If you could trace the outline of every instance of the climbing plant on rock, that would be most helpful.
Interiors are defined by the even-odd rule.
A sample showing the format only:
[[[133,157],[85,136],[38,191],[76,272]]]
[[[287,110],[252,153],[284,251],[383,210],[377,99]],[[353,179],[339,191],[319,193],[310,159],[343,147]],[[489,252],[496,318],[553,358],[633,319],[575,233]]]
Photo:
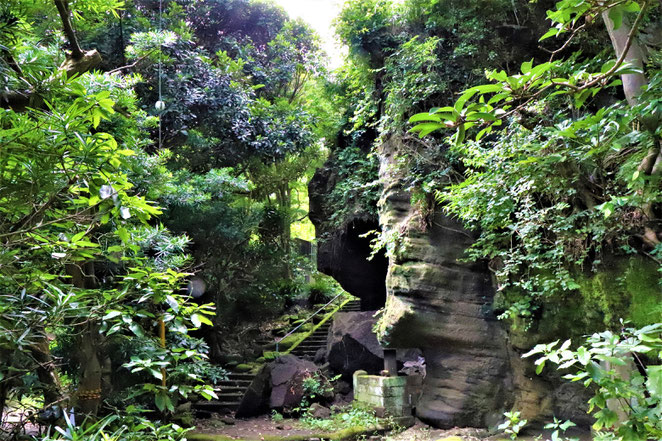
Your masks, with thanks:
[[[410,118],[421,138],[438,130],[450,129],[455,132],[449,141],[466,168],[465,179],[456,185],[438,190],[436,195],[448,210],[482,233],[470,252],[471,257],[490,259],[502,290],[506,296],[504,317],[528,314],[549,296],[561,297],[578,289],[578,277],[583,269],[598,269],[605,255],[639,254],[660,266],[662,251],[659,222],[662,193],[660,189],[660,83],[662,76],[658,57],[645,63],[641,35],[659,14],[657,6],[647,2],[610,3],[597,5],[589,2],[561,2],[548,15],[554,26],[541,40],[560,35],[569,35],[544,63],[524,62],[517,73],[495,70],[486,72],[490,83],[466,89],[452,106],[437,108]],[[611,54],[587,59],[578,54],[557,59],[561,49],[584,31],[590,20],[603,18],[613,45]],[[624,93],[626,100],[618,100],[618,93]]]

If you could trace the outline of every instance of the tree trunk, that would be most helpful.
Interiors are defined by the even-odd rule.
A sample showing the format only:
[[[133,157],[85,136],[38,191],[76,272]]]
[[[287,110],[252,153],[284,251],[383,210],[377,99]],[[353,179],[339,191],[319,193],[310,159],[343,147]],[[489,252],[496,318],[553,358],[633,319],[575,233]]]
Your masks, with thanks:
[[[97,414],[99,406],[101,402],[102,390],[102,373],[101,364],[98,354],[98,349],[100,346],[100,336],[98,326],[90,323],[86,327],[85,331],[81,338],[80,351],[80,356],[82,375],[77,392],[77,404],[80,411],[87,415],[93,416]]]
[[[104,382],[102,368],[102,360],[100,356],[102,352],[102,341],[98,325],[92,322],[88,322],[83,330],[80,339],[78,358],[80,362],[82,376],[76,393],[78,409],[84,414],[92,416],[97,415],[102,396],[102,386]],[[82,266],[72,265],[67,265],[67,272],[72,276],[72,285],[84,289],[97,289],[98,285],[95,275],[94,262],[86,262]],[[104,357],[104,364],[107,364]]]
[[[30,348],[31,354],[33,358],[37,363],[37,367],[36,371],[40,382],[43,386],[44,405],[48,406],[53,403],[59,402],[62,398],[62,390],[61,385],[53,357],[50,351],[50,342],[45,335],[42,340]]]
[[[83,58],[84,54],[80,47],[71,22],[71,13],[69,7],[68,0],[53,0],[60,16],[62,23],[64,32],[69,42],[72,59],[79,60]]]
[[[624,16],[621,26],[616,30],[613,22],[609,17],[609,10],[602,12],[602,17],[610,37],[611,42],[616,54],[617,60],[621,57],[626,48],[630,34],[632,33],[632,40],[623,61],[641,70],[641,73],[621,74],[621,79],[625,96],[629,105],[633,107],[639,104],[639,95],[644,87],[648,84],[647,78],[643,72],[645,57],[643,48],[636,36],[638,30],[635,28],[634,32]],[[658,139],[654,146],[650,148],[638,168],[639,172],[650,176],[662,173],[662,153]],[[647,114],[640,116],[639,120],[646,129],[652,133],[656,133],[660,120],[656,115]],[[642,237],[644,243],[651,247],[657,246],[660,242],[656,230],[648,226],[644,226],[644,233]],[[641,211],[648,220],[653,220],[655,216],[652,204],[648,203],[641,207]]]

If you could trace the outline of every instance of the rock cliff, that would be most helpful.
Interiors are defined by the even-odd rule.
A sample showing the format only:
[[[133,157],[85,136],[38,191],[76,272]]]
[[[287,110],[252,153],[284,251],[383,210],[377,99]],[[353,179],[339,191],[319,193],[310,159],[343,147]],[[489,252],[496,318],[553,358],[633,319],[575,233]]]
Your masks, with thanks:
[[[408,172],[396,159],[403,143],[395,136],[382,144],[379,152],[382,195],[380,202],[379,226],[388,239],[389,255],[386,275],[386,304],[379,323],[379,337],[383,345],[398,349],[419,348],[423,353],[427,366],[422,395],[416,409],[418,418],[438,427],[468,426],[477,427],[492,427],[503,419],[503,412],[515,409],[531,422],[549,421],[554,416],[571,419],[580,424],[590,423],[584,404],[588,398],[581,386],[564,384],[556,375],[536,376],[531,360],[521,360],[521,355],[540,339],[554,340],[553,335],[508,334],[506,324],[498,321],[493,310],[495,291],[486,263],[464,262],[465,252],[475,239],[475,235],[465,229],[458,221],[447,216],[438,207],[424,211],[411,201],[411,194],[402,188],[402,178]],[[354,278],[338,266],[335,271],[348,279]],[[362,283],[372,275],[364,271],[359,277]],[[353,294],[362,296],[360,286]]]
[[[474,239],[459,223],[445,216],[439,210],[425,220],[410,203],[410,195],[400,188],[399,172],[392,159],[397,152],[398,140],[392,139],[382,146],[380,175],[384,186],[381,205],[380,224],[386,232],[397,232],[396,243],[391,256],[387,276],[387,304],[381,322],[381,339],[387,345],[398,348],[415,347],[422,349],[428,367],[421,399],[416,409],[417,417],[438,426],[487,426],[495,424],[514,399],[510,393],[512,381],[505,333],[492,312],[493,291],[488,270],[481,264],[458,262]]]

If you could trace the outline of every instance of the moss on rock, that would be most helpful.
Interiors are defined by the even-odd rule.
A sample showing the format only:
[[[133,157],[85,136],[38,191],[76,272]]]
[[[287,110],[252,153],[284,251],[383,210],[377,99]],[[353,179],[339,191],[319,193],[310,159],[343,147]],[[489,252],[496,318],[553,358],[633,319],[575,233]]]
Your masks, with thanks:
[[[629,321],[638,328],[662,320],[662,291],[658,267],[655,263],[640,257],[613,258],[601,265],[597,271],[578,274],[574,277],[579,286],[578,290],[569,293],[563,298],[546,300],[543,306],[533,320],[519,319],[511,320],[510,339],[514,347],[525,350],[538,343],[575,337],[606,329],[616,329],[620,327],[620,319]]]

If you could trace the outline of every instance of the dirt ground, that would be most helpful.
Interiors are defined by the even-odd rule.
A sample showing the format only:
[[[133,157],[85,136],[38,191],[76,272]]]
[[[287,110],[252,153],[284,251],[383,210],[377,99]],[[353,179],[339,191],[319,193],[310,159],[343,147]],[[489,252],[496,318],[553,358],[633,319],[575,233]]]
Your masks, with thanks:
[[[286,437],[294,435],[311,435],[315,433],[314,431],[301,428],[297,420],[291,419],[286,419],[276,423],[268,416],[246,419],[234,419],[230,417],[219,417],[209,419],[197,420],[196,425],[195,433],[218,434],[237,439],[246,439],[259,440],[265,435],[273,435]]]
[[[199,433],[219,435],[233,439],[256,440],[283,438],[300,435],[310,435],[312,439],[320,432],[302,428],[296,419],[288,419],[278,422],[274,422],[267,416],[244,420],[219,417],[206,420],[198,420],[195,433]],[[399,433],[388,433],[378,438],[387,441],[437,441],[448,439],[447,441],[499,441],[508,439],[503,434],[497,435],[490,434],[486,429],[464,428],[456,428],[445,430],[437,429],[417,420],[415,425]],[[572,435],[577,437],[582,441],[591,441],[590,433],[579,432]],[[523,441],[532,441],[536,439],[536,435],[525,435],[517,439]],[[549,439],[549,434],[544,434],[543,440]],[[368,439],[373,441],[373,436]]]

